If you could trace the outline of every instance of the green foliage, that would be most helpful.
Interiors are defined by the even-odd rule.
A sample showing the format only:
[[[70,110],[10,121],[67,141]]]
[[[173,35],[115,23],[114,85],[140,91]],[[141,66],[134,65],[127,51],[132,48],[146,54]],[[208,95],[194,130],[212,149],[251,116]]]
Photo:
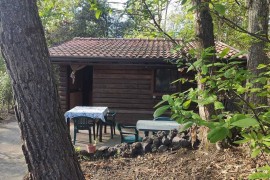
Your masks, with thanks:
[[[0,55],[0,97],[1,107],[5,109],[9,110],[9,106],[12,105],[13,101],[13,96],[11,82],[9,76],[6,71],[6,68],[4,64],[3,58]]]
[[[107,2],[102,0],[76,0],[72,2],[70,1],[38,1],[39,13],[43,24],[48,45],[50,46],[56,44],[72,39],[74,37],[122,37],[130,31],[134,26],[133,22],[129,19],[123,20],[121,18],[121,13],[112,10]]]
[[[266,104],[254,104],[246,99],[249,95],[254,93],[258,96],[269,98],[270,94],[268,81],[270,78],[270,64],[260,64],[257,69],[265,69],[259,76],[252,75],[246,68],[243,61],[231,59],[225,60],[220,59],[215,63],[209,63],[207,59],[212,55],[211,47],[201,52],[202,56],[199,59],[192,61],[197,53],[196,50],[191,50],[189,54],[195,56],[185,63],[188,67],[187,71],[195,71],[195,80],[203,83],[206,89],[191,88],[186,91],[177,93],[170,95],[164,95],[162,100],[158,105],[155,113],[156,117],[170,108],[171,114],[171,118],[184,125],[183,131],[193,124],[201,126],[206,126],[210,129],[207,137],[212,144],[223,139],[232,137],[231,129],[238,129],[241,133],[242,139],[235,142],[240,144],[245,143],[249,143],[252,150],[251,156],[255,157],[263,153],[270,153],[270,107]],[[216,110],[210,120],[206,121],[190,108],[192,104],[197,106],[203,106],[213,104]],[[221,53],[216,56],[222,58],[228,55],[229,49],[224,49]],[[265,171],[252,174],[250,178],[256,178]],[[257,88],[253,85],[257,84],[263,84],[262,88]],[[178,79],[181,83],[189,82],[189,80]],[[267,173],[262,177],[270,177]]]

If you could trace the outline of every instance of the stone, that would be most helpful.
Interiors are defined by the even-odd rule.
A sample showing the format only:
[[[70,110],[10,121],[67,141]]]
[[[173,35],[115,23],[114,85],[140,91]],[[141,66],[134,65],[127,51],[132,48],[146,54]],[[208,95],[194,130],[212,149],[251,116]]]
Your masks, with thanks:
[[[169,146],[170,146],[171,142],[169,138],[165,137],[163,137],[161,143],[162,141],[162,145]]]
[[[170,131],[169,136],[170,141],[171,140],[176,136],[177,136],[178,132],[177,129],[174,129]]]
[[[153,142],[153,138],[152,138],[148,136],[146,138],[145,136],[142,140],[143,143],[148,143],[152,144]]]
[[[163,152],[167,151],[168,147],[169,146],[162,145],[160,146],[159,147],[157,151],[162,153]]]
[[[78,152],[78,155],[89,157],[90,157],[90,155],[86,150],[82,150]]]
[[[177,150],[181,148],[181,143],[179,141],[178,143],[174,143],[171,148],[172,152],[173,151]]]
[[[151,149],[152,144],[150,143],[144,142],[146,143],[142,143],[142,147],[145,154],[146,153],[152,152],[152,147]]]
[[[156,151],[157,153],[158,146],[157,146],[154,144],[152,144],[151,147],[151,152],[155,153]]]
[[[142,144],[140,142],[136,142],[134,143],[130,146],[131,154],[132,157],[139,156],[137,155],[142,155],[144,151],[143,150]]]
[[[180,141],[182,138],[178,136],[175,136],[172,140],[172,144],[174,144],[180,142]]]
[[[153,140],[153,144],[158,147],[160,146],[161,142],[161,140],[157,137],[156,136]]]
[[[142,149],[142,145],[141,142],[136,142],[131,145],[133,146],[137,149]]]
[[[182,148],[191,148],[191,146],[192,146],[190,141],[186,139],[181,139],[180,142],[179,142]]]
[[[165,136],[167,136],[166,132],[164,131],[158,131],[157,134],[156,134],[159,139],[161,139]]]
[[[128,149],[129,149],[129,145],[126,143],[120,143],[122,144],[118,144],[114,146],[115,148],[121,150],[119,151],[124,151]]]
[[[114,147],[110,147],[108,150],[109,156],[113,156],[117,153],[117,149]]]

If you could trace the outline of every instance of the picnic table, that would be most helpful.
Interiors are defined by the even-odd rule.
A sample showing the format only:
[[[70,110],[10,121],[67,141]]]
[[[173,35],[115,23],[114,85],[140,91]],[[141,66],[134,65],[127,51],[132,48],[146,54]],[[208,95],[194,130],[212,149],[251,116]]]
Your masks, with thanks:
[[[172,121],[162,121],[144,120],[138,120],[136,126],[137,130],[142,131],[144,131],[146,136],[147,136],[149,131],[155,132],[158,131],[169,131],[175,129],[179,130],[182,126],[183,125],[176,123],[178,122]]]
[[[104,107],[90,106],[77,106],[68,111],[64,114],[68,128],[69,132],[70,130],[70,119],[76,117],[84,116],[85,117],[90,117],[90,118],[99,120],[105,122],[105,117],[106,115],[109,111],[108,107]],[[100,123],[100,132],[99,141],[102,142],[102,123]]]

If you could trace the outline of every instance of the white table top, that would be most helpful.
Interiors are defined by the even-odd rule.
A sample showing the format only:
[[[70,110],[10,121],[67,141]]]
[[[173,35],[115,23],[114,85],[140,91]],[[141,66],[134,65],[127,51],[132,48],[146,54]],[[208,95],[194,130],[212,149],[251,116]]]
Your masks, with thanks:
[[[109,111],[108,107],[104,107],[86,106],[77,106],[73,108],[65,113],[64,115],[66,119],[69,118],[71,118],[81,116],[89,117],[95,119],[99,119],[105,122],[105,118],[104,117]]]
[[[178,122],[172,121],[161,121],[145,120],[138,120],[136,126],[137,129],[143,131],[162,131],[162,130],[166,131],[175,129],[179,130],[181,128],[181,124],[176,123]]]

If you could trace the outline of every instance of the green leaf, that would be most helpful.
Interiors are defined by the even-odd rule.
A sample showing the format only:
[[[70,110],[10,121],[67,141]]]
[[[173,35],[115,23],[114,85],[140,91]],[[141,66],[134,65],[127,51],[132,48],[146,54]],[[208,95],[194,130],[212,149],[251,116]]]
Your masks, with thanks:
[[[237,144],[242,144],[246,143],[250,141],[249,139],[245,139],[241,140],[235,141],[233,142]]]
[[[229,68],[231,69],[226,70],[224,74],[225,77],[228,78],[234,77],[236,72],[234,68]]]
[[[223,49],[221,53],[219,55],[220,58],[223,58],[229,53],[230,49],[231,48],[226,47],[228,48]]]
[[[214,105],[215,110],[220,109],[224,109],[224,107],[222,103],[218,101],[216,101],[215,100]]]
[[[205,65],[203,65],[201,69],[202,69],[202,74],[205,75],[208,73],[208,67]]]
[[[231,60],[237,58],[240,56],[247,54],[247,51],[240,51],[240,52],[234,55],[229,59]],[[240,63],[244,63],[244,61],[242,62],[237,62]]]
[[[263,140],[263,144],[264,144],[269,147],[270,147],[270,142],[264,141]]]
[[[155,110],[154,114],[154,118],[158,117],[166,112],[170,107],[170,105],[164,105],[166,106],[159,107],[159,108]]]
[[[102,12],[101,10],[96,10],[95,15],[95,16],[98,20]]]
[[[243,118],[245,119],[241,119],[232,123],[231,125],[243,128],[247,128],[247,127],[259,125],[259,124],[256,119],[252,118]]]
[[[224,15],[226,10],[225,6],[221,4],[214,4],[214,8],[220,15]]]
[[[184,109],[188,109],[189,108],[191,103],[191,99],[189,100],[188,100],[183,103],[183,107]]]
[[[188,72],[194,69],[194,66],[190,65],[188,69],[187,68],[187,72]]]
[[[265,166],[257,168],[257,170],[263,171],[268,170],[266,171],[270,171],[270,166],[268,165]]]
[[[269,179],[270,177],[270,173],[268,172],[269,173],[257,172],[255,173],[254,173],[247,178],[252,179]]]
[[[168,102],[163,100],[161,101],[154,106],[154,108],[155,108],[166,102]]]
[[[246,92],[246,88],[242,87],[241,85],[237,85],[237,92],[240,94],[244,94],[242,93]]]
[[[259,153],[260,155],[261,150],[256,148],[255,150],[254,148],[251,154],[251,157],[254,158],[258,156]]]
[[[207,136],[210,142],[213,143],[217,142],[218,141],[222,140],[227,137],[228,133],[229,135],[229,130],[227,128],[223,127],[217,127],[213,129],[208,133],[208,136]]]
[[[183,5],[188,1],[186,0],[182,0],[181,3],[181,5]]]
[[[169,100],[170,96],[171,95],[163,95],[162,98],[162,100],[167,101]]]
[[[186,130],[191,127],[194,123],[195,122],[190,121],[185,123],[184,123],[180,129],[180,132],[182,132]]]
[[[264,64],[259,64],[257,68],[258,69],[262,69],[268,66]]]
[[[188,12],[189,12],[193,11],[198,8],[198,6],[195,6],[191,7],[189,10],[188,8]]]

